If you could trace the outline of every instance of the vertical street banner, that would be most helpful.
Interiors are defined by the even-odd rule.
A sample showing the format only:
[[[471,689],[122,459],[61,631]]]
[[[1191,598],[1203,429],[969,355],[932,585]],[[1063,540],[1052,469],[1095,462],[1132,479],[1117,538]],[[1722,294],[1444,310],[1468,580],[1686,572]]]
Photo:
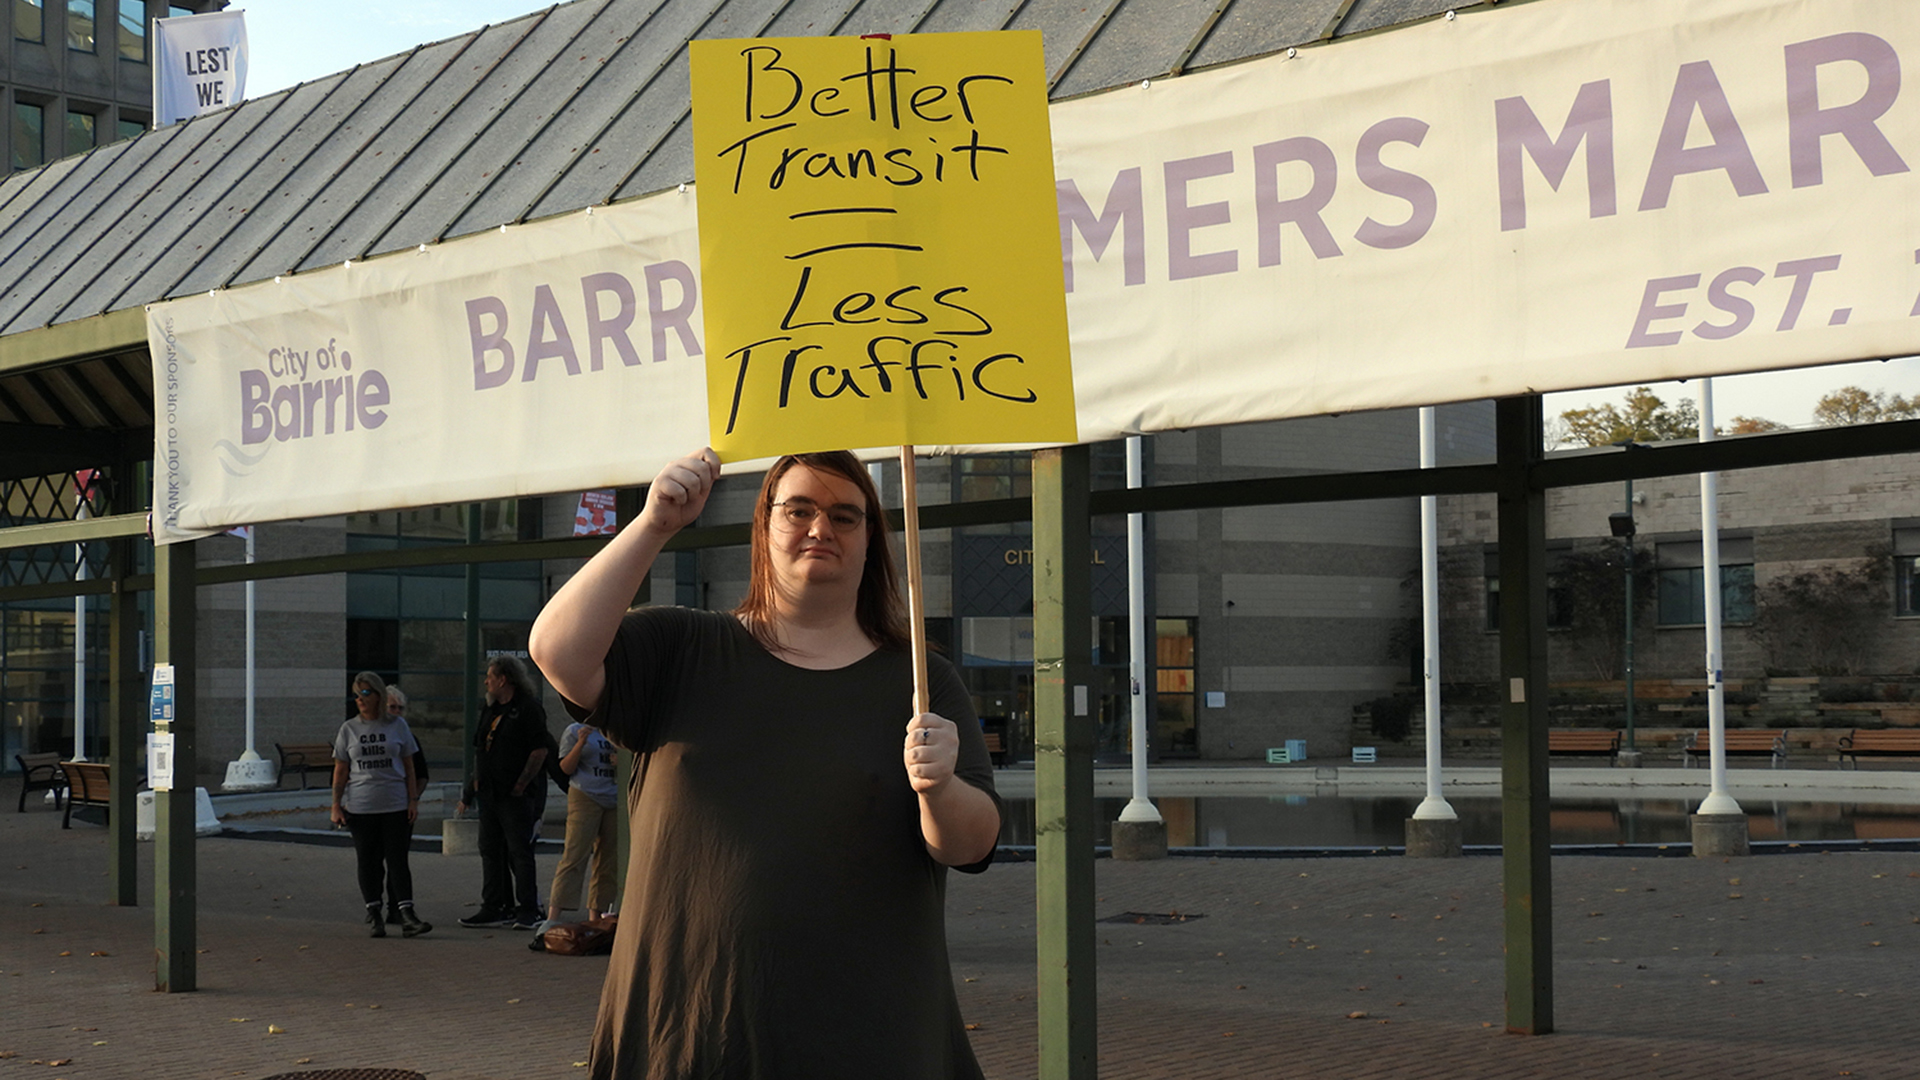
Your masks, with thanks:
[[[981,33],[690,42],[711,445],[730,461],[825,449],[937,443],[1070,443],[1077,437],[1041,38],[1037,32]]]
[[[159,19],[153,22],[153,81],[154,125],[156,129],[239,103],[244,97],[247,66],[247,37],[243,11],[236,10]]]

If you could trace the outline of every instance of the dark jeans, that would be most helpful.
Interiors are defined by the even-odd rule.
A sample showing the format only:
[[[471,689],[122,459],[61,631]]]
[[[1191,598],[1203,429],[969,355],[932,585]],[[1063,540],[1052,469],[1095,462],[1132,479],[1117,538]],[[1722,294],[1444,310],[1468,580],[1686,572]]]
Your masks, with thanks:
[[[357,878],[364,902],[370,905],[381,903],[384,885],[389,906],[413,901],[412,884],[408,858],[411,828],[405,810],[379,814],[346,814],[346,822],[353,839],[357,860]]]
[[[483,868],[482,907],[503,912],[535,913],[539,911],[533,847],[533,816],[529,798],[509,794],[497,797],[487,793],[477,795],[477,809],[480,822],[479,850]]]

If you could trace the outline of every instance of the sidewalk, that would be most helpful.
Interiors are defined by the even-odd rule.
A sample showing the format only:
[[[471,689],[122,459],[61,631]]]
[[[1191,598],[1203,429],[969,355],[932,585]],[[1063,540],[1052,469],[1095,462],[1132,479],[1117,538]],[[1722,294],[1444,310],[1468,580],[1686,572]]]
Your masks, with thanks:
[[[1100,923],[1100,1076],[1146,1080],[1263,1077],[1615,1077],[1888,1078],[1920,1076],[1920,1031],[1909,1004],[1920,981],[1920,853],[1778,854],[1710,863],[1683,857],[1558,857],[1554,863],[1557,1034],[1532,1038],[1504,1035],[1500,862],[1497,858],[1173,859],[1098,865],[1097,916],[1183,914],[1174,924]],[[7,989],[0,1017],[0,1078],[244,1078],[326,1069],[403,1068],[438,1079],[578,1077],[606,961],[529,953],[524,934],[458,928],[478,893],[478,860],[416,853],[413,862],[421,913],[437,926],[426,938],[367,940],[359,921],[350,848],[219,837],[199,842],[199,991],[167,995],[152,992],[151,845],[142,845],[142,908],[105,907],[106,831],[39,808],[0,814],[0,985]],[[949,934],[962,1007],[988,1077],[1037,1076],[1033,865],[1010,863],[949,879]]]

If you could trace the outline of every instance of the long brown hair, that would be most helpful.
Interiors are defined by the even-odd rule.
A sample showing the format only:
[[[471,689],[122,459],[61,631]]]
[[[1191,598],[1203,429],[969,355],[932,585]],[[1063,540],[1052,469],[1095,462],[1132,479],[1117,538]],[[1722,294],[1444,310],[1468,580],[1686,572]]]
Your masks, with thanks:
[[[783,647],[774,631],[772,618],[776,604],[770,549],[772,501],[782,477],[795,466],[802,466],[852,482],[860,489],[866,509],[868,536],[863,573],[856,600],[856,620],[861,630],[878,648],[902,650],[910,648],[910,636],[889,541],[890,523],[868,473],[855,456],[845,451],[788,455],[779,459],[766,475],[752,518],[750,576],[747,594],[734,612],[762,645],[775,650]]]

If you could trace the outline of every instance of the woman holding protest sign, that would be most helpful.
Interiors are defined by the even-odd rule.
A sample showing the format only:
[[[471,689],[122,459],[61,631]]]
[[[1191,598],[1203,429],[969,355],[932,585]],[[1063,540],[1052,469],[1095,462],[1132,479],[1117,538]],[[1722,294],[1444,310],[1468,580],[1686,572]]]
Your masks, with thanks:
[[[722,1076],[979,1077],[959,1014],[946,953],[943,904],[946,868],[977,872],[990,863],[1001,820],[988,755],[966,691],[949,664],[931,661],[931,710],[914,714],[912,659],[882,507],[864,468],[845,452],[784,457],[769,471],[753,514],[749,595],[730,615],[671,608],[625,609],[668,539],[699,516],[720,473],[718,456],[706,449],[668,464],[654,480],[641,515],[555,595],[532,628],[531,654],[574,713],[638,755],[630,797],[632,845],[621,923],[593,1037],[590,1074],[595,1078]]]

